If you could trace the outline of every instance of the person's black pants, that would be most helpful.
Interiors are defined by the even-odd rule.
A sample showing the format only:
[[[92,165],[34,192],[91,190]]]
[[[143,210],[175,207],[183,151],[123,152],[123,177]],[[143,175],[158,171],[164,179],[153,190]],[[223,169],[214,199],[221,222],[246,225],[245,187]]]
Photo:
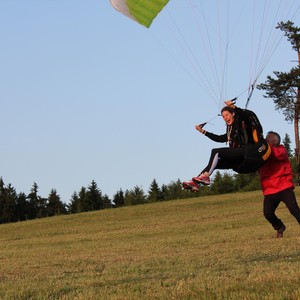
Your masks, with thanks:
[[[211,174],[212,173],[214,169],[235,169],[243,162],[245,154],[245,148],[243,147],[233,148],[225,147],[223,148],[218,148],[212,149],[211,154],[208,165],[206,166],[200,174],[207,172]],[[218,162],[215,168],[212,169],[213,162],[217,154],[218,158]]]
[[[294,191],[291,188],[287,189],[277,193],[264,196],[263,209],[263,213],[265,217],[273,227],[276,231],[283,227],[283,222],[275,215],[275,211],[282,200],[282,202],[284,202],[287,207],[292,215],[293,215],[300,225],[300,210],[298,205],[296,199]]]

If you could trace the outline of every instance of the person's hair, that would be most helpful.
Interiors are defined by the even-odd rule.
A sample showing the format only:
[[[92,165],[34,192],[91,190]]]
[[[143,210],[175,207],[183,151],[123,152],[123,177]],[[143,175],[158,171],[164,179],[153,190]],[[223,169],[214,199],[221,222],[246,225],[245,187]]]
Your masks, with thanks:
[[[225,111],[227,111],[231,113],[232,115],[234,113],[234,109],[233,108],[229,106],[226,106],[222,108],[221,113],[221,114]]]
[[[281,137],[280,136],[277,132],[271,131],[270,130],[267,134],[267,135],[271,134],[275,137],[276,141],[276,145],[280,145],[281,141]]]

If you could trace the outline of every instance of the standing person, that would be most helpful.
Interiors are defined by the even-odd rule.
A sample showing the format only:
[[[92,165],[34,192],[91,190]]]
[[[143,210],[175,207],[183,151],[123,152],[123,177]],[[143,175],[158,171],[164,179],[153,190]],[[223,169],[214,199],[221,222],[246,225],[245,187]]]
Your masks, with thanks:
[[[271,131],[267,133],[266,139],[271,147],[271,154],[269,158],[259,171],[261,184],[264,197],[263,208],[263,212],[264,216],[277,232],[276,238],[280,238],[283,237],[283,232],[285,231],[286,227],[280,219],[276,216],[275,212],[281,201],[285,203],[291,214],[293,215],[300,225],[300,210],[296,200],[292,178],[292,168],[289,160],[287,151],[284,146],[280,144],[280,135],[275,132]]]
[[[225,142],[229,144],[229,147],[218,148],[212,149],[210,158],[207,165],[198,176],[192,178],[192,180],[183,182],[182,185],[184,189],[189,189],[197,192],[200,184],[209,185],[210,183],[210,176],[215,169],[232,169],[239,173],[250,173],[258,170],[270,154],[270,149],[263,137],[263,131],[260,123],[255,113],[249,110],[237,108],[232,100],[225,101],[226,106],[221,110],[221,114],[227,126],[225,135],[217,135],[204,130],[202,125],[196,125],[194,128],[215,142]]]

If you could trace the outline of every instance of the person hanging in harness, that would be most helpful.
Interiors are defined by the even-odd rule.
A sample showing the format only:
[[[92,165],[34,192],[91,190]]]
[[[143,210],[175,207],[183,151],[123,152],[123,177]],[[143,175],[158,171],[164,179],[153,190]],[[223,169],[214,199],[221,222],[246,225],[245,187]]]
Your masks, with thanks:
[[[226,106],[221,110],[221,114],[227,126],[225,134],[219,135],[209,132],[203,129],[203,124],[197,125],[194,128],[215,142],[228,143],[229,147],[218,148],[212,149],[209,161],[207,165],[198,176],[192,178],[192,180],[183,182],[182,185],[184,189],[189,189],[197,193],[200,184],[206,185],[210,185],[210,177],[215,169],[231,169],[238,173],[245,174],[257,171],[264,163],[271,154],[271,148],[263,137],[263,130],[258,118],[254,112],[250,110],[238,108],[232,100],[225,101]]]

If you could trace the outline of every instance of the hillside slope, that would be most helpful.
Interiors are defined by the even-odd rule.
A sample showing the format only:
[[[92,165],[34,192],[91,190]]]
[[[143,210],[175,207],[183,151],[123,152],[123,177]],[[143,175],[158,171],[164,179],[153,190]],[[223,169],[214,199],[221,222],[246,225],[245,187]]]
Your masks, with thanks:
[[[300,229],[298,223],[289,213],[284,205],[279,205],[278,214],[288,226],[283,239],[275,239],[273,229],[262,216],[262,192],[258,191],[196,198],[157,203],[63,216],[59,216],[37,220],[0,225],[0,238],[1,244],[0,299],[300,299]],[[300,189],[296,190],[299,199]]]

